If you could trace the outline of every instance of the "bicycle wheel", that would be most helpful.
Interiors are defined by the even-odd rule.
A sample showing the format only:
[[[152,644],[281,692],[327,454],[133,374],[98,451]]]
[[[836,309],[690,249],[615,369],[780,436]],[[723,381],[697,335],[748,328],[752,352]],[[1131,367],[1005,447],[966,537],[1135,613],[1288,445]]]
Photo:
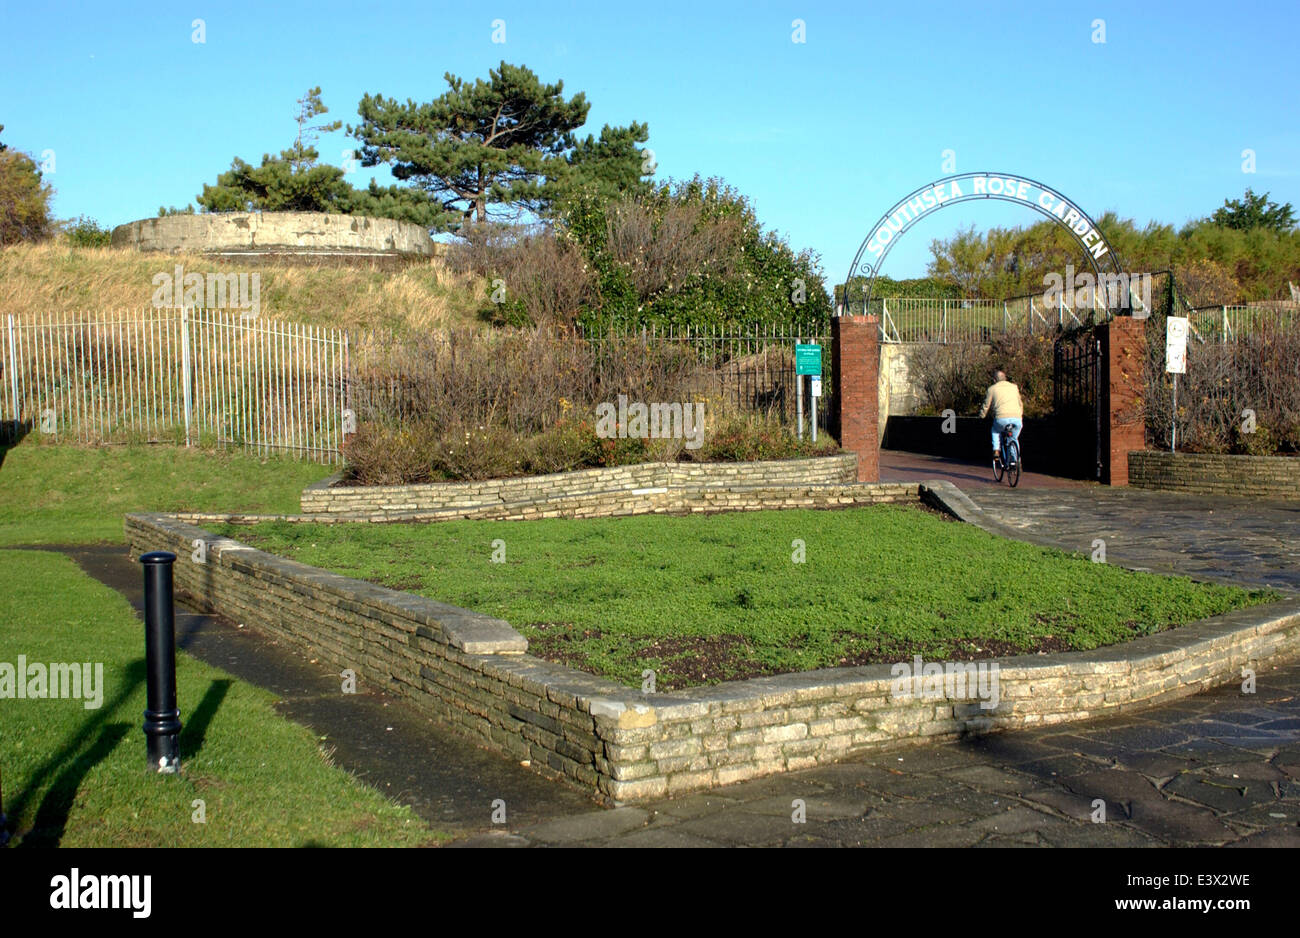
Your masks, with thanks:
[[[1018,443],[1013,439],[1007,443],[1008,463],[1006,471],[1008,482],[1011,487],[1015,487],[1020,479],[1021,469],[1021,463]]]
[[[1004,473],[1004,464],[995,453],[992,460],[995,482],[1001,483]]]

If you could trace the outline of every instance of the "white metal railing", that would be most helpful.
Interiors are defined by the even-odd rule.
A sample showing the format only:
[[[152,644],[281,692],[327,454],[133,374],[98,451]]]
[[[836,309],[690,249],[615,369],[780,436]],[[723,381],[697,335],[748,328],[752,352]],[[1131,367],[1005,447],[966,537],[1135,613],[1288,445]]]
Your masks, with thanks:
[[[148,309],[135,312],[4,317],[5,338],[0,357],[0,418],[23,424],[32,432],[62,440],[93,442],[156,440],[237,446],[263,453],[281,452],[322,462],[337,462],[348,415],[348,336],[341,330],[278,322],[215,310]]]
[[[1203,343],[1208,341],[1231,342],[1257,333],[1267,324],[1293,329],[1300,325],[1300,307],[1244,305],[1220,305],[1193,308],[1188,311],[1189,327],[1193,337]]]

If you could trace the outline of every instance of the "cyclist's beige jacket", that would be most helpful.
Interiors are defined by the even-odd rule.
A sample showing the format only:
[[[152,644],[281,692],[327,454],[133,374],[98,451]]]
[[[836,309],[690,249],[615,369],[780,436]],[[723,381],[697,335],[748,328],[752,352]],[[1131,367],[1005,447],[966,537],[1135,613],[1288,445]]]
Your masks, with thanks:
[[[1023,418],[1023,410],[1020,394],[1017,385],[1008,381],[1004,380],[994,383],[989,389],[979,415],[982,418],[991,412],[993,419],[1014,418]]]

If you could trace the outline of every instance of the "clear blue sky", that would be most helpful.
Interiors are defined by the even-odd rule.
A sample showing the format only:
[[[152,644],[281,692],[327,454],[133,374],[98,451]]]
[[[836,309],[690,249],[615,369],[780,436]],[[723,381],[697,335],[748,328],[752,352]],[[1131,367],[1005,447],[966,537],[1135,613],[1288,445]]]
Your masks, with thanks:
[[[1032,3],[816,2],[460,3],[22,3],[0,0],[6,62],[0,73],[0,115],[5,143],[38,156],[53,150],[57,215],[88,215],[109,226],[155,214],[160,204],[186,205],[238,155],[254,163],[292,142],[295,98],[319,83],[331,117],[356,122],[356,103],[365,91],[428,102],[445,90],[444,72],[477,79],[505,58],[586,95],[592,104],[588,128],[645,120],[661,176],[720,175],[751,198],[764,225],[821,254],[829,281],[842,281],[853,254],[875,219],[905,193],[943,174],[943,150],[955,150],[956,169],[1017,172],[1052,185],[1088,211],[1182,224],[1251,188],[1300,205],[1300,58],[1296,54],[1300,4],[1289,2],[1190,3],[1041,0]],[[954,206],[919,223],[889,255],[884,274],[923,275],[930,241],[964,227],[1031,223],[1039,217],[1013,205]],[[320,141],[321,154],[336,165],[351,141],[343,130]],[[1244,149],[1256,151],[1256,174],[1241,171]],[[194,18],[205,20],[206,42],[192,42]],[[495,19],[506,21],[505,44],[491,41]],[[792,42],[795,19],[804,20],[806,43]],[[1092,42],[1096,19],[1105,20],[1105,44]],[[362,185],[372,170],[350,177]]]

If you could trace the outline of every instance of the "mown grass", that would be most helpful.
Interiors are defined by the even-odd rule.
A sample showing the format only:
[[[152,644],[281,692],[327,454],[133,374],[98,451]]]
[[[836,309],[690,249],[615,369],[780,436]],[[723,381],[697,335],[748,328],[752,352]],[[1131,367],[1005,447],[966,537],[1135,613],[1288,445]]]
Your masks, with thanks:
[[[285,513],[297,512],[302,488],[331,474],[332,467],[280,458],[261,458],[234,451],[187,449],[167,445],[87,446],[32,442],[30,438],[7,450],[0,449],[0,545],[122,542],[124,514],[140,511],[207,511]]]
[[[226,528],[231,537],[297,560],[504,618],[529,638],[532,652],[637,686],[645,669],[654,669],[659,689],[765,674],[924,656],[936,660],[1065,648],[1086,649],[1118,642],[1274,598],[1274,593],[1210,585],[1091,563],[1087,557],[1006,540],[914,508],[877,506],[841,511],[790,510],[698,516],[516,522],[447,522],[419,525],[264,525]],[[493,561],[494,541],[504,542],[504,562]],[[805,545],[806,562],[793,562],[799,540]]]
[[[0,661],[15,665],[20,654],[32,662],[103,662],[104,686],[101,707],[86,710],[82,699],[0,699],[0,762],[5,806],[17,846],[409,846],[433,844],[443,839],[408,808],[396,805],[330,763],[320,739],[274,713],[274,695],[242,683],[181,653],[177,657],[178,702],[185,726],[180,736],[183,774],[166,778],[146,772],[141,717],[145,702],[142,626],[123,597],[85,576],[69,558],[40,551],[0,550],[5,587],[0,593]],[[205,823],[194,821],[201,800]]]

